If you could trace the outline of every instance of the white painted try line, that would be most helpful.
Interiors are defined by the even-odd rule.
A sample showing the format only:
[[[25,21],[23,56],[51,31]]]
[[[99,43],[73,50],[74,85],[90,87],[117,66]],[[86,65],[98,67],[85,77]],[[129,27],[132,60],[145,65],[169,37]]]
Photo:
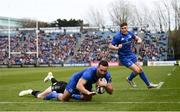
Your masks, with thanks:
[[[160,89],[161,87],[164,83],[165,82],[160,82],[158,85],[157,89]]]
[[[101,111],[97,110],[99,111],[85,111],[87,110],[81,111],[77,111],[71,110],[73,111],[63,111],[65,110],[61,111],[50,111],[47,110],[43,111],[0,111],[1,112],[172,112],[172,111],[165,111],[167,110],[163,111],[161,111],[157,110],[159,111],[154,110],[142,111],[143,110],[138,111],[134,110],[130,110],[124,111],[126,110],[122,111],[121,110],[119,111],[120,110],[111,111],[113,110],[109,111],[111,110],[106,111],[108,110],[104,111],[100,110]],[[175,111],[173,110],[173,112],[178,112],[180,111]]]
[[[156,88],[149,88],[151,89],[145,88],[123,88],[119,89],[113,89],[116,91],[123,91],[132,90],[143,91],[152,90],[156,90]],[[161,88],[161,90],[180,90],[180,88]],[[159,86],[159,83],[158,84]]]
[[[133,102],[122,102],[124,101],[120,102],[112,102],[114,101],[110,102],[105,101],[107,102],[92,102],[94,101],[90,102],[59,102],[61,101],[53,102],[49,102],[45,101],[47,102],[0,102],[0,104],[58,104],[60,103],[63,104],[61,103],[66,104],[70,103],[69,104],[74,103],[78,104],[76,103],[91,104],[180,104],[180,101],[169,101],[171,102],[165,101],[160,102],[156,101],[158,102],[154,101],[144,102],[143,101],[135,102],[137,101]]]

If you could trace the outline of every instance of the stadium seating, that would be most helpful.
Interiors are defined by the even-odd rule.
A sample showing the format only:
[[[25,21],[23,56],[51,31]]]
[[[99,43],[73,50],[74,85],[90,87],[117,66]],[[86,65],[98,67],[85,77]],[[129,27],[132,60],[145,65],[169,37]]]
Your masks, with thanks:
[[[37,59],[36,50],[37,52],[36,43],[37,39],[36,38],[36,33],[34,30],[30,31],[18,31],[12,34],[11,37],[10,47],[11,53],[10,60],[8,57],[8,36],[0,36],[0,64],[9,64],[7,63],[16,64],[34,64],[38,61],[41,64],[52,64],[73,63],[88,63],[92,61],[97,61],[103,59],[114,62],[118,61],[117,51],[109,50],[108,45],[111,41],[113,36],[118,32],[107,29],[105,30],[107,31],[87,32],[84,34],[79,33],[67,32],[66,34],[59,32],[50,32],[40,31],[38,34],[39,54]],[[142,31],[137,31],[136,29],[136,34],[140,35],[143,39],[143,43],[139,46],[133,48],[134,52],[138,55],[138,59],[141,61],[154,60],[154,61],[167,60],[167,56],[168,48],[167,46],[168,42],[168,38],[166,33],[152,33],[144,30]]]

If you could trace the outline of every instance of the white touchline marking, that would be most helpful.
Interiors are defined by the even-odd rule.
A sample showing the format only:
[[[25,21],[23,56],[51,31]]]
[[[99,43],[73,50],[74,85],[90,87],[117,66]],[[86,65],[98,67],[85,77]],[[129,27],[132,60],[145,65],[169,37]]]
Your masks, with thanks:
[[[164,83],[165,82],[160,82],[158,85],[157,89],[160,89],[161,87]]]
[[[130,103],[139,104],[144,104],[142,103],[149,104],[180,104],[180,101],[169,101],[171,102],[165,101],[159,101],[161,102],[157,101],[153,101],[145,102],[142,101],[136,102],[137,101],[133,102],[122,102],[124,101],[120,102],[116,101],[118,102],[114,101],[110,102],[99,102],[101,101],[97,102],[92,102],[94,101],[90,102],[62,102],[56,101],[58,102],[52,102],[46,101],[44,102],[0,102],[0,104],[57,104],[61,103],[66,104],[71,103],[69,104],[74,103],[81,103],[94,104],[98,103],[99,104],[132,104]]]

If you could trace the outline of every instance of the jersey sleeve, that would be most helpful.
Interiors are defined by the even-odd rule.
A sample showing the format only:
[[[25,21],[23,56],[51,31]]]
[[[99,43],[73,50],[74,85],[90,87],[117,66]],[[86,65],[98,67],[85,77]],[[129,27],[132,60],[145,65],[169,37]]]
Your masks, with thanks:
[[[132,38],[135,39],[136,38],[135,34],[131,32]]]
[[[117,37],[119,35],[114,36],[111,43],[113,44],[111,45],[115,45],[113,46],[118,45],[118,41]]]
[[[106,77],[105,77],[107,81],[107,83],[111,83],[112,81],[112,79],[110,74],[109,71],[106,75]]]
[[[82,78],[87,81],[90,80],[91,80],[91,75],[92,77],[91,72],[91,70],[87,69],[83,74],[81,77]]]

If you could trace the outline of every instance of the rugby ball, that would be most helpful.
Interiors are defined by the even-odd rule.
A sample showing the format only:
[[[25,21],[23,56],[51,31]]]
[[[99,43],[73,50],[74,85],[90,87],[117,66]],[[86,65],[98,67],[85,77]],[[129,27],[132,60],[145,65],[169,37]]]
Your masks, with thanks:
[[[103,94],[105,92],[105,88],[103,87],[101,87],[97,86],[96,88],[96,92],[99,94]]]
[[[99,94],[103,94],[105,92],[105,88],[103,87],[99,87],[101,86],[96,85],[96,92]],[[105,78],[99,78],[98,81],[102,81],[107,84],[107,82]]]

